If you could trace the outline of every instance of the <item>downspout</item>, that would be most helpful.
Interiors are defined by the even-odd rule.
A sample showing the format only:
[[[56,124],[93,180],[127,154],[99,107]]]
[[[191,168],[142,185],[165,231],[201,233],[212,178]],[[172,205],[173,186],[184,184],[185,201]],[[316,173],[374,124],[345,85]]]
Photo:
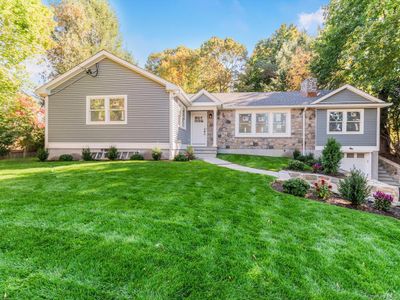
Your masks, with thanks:
[[[306,127],[305,129],[306,121],[306,112],[307,108],[306,106],[303,110],[303,121],[302,119],[303,127],[302,125],[303,129],[302,146],[302,154],[305,155],[306,147],[305,133]]]

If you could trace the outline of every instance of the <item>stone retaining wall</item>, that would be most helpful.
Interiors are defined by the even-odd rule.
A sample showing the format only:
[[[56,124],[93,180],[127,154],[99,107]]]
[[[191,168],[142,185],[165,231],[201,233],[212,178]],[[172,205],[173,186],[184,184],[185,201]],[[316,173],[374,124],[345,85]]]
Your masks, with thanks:
[[[305,180],[311,184],[309,185],[313,185],[314,183],[323,179],[330,183],[332,186],[332,190],[334,193],[338,193],[338,186],[340,178],[324,175],[323,174],[305,173],[291,171],[287,171],[288,175],[292,178],[301,178]],[[372,187],[370,196],[372,196],[377,190],[387,193],[391,194],[394,198],[394,205],[399,201],[399,188],[389,185],[383,183],[375,180],[369,180],[368,185]]]
[[[388,159],[381,156],[379,156],[379,162],[390,175],[398,181],[400,182],[400,165]]]

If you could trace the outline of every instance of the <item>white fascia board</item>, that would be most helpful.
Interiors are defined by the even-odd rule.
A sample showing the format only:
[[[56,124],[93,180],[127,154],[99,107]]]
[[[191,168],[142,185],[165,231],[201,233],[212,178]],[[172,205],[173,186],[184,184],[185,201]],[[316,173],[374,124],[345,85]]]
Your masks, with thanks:
[[[345,85],[331,92],[324,96],[313,102],[311,103],[313,104],[317,104],[344,90],[347,89],[352,92],[359,95],[364,98],[373,102],[380,103],[385,103],[385,102],[356,88],[348,84]]]
[[[214,103],[218,105],[222,104],[222,102],[217,98],[204,89],[201,90],[193,96],[190,99],[193,104],[195,104],[192,102],[201,96],[204,95],[214,102]]]
[[[233,109],[238,110],[261,109],[269,109],[292,108],[322,108],[326,109],[331,108],[366,108],[383,107],[387,107],[392,105],[392,103],[388,103],[384,102],[382,103],[360,104],[334,104],[304,105],[292,105],[258,106],[228,106],[222,105],[222,109],[225,110],[229,110]]]
[[[87,59],[75,67],[61,75],[49,82],[41,86],[35,90],[35,93],[41,96],[47,96],[52,88],[53,89],[61,84],[79,73],[87,67],[92,65],[100,61],[105,58],[107,58],[139,74],[160,84],[165,86],[166,90],[171,91],[177,91],[181,89],[179,87],[165,80],[160,77],[153,74],[122,59],[104,50],[100,51],[91,57]]]

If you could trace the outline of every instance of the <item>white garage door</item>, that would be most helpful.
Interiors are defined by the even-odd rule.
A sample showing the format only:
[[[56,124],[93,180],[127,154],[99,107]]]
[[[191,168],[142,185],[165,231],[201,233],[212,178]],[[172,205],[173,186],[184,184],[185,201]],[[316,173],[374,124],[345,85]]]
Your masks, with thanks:
[[[344,170],[349,171],[354,168],[361,170],[364,174],[368,176],[368,178],[371,178],[371,154],[369,153],[363,153],[353,152],[351,153],[347,152],[349,153],[344,153],[344,157],[341,162],[341,168]]]

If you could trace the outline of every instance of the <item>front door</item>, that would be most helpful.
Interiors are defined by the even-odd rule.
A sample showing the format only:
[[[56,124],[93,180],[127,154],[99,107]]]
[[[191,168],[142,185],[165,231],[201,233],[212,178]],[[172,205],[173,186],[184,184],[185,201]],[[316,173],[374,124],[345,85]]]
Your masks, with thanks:
[[[207,144],[207,112],[196,112],[192,111],[191,116],[191,141],[192,145],[197,146],[206,146]]]

